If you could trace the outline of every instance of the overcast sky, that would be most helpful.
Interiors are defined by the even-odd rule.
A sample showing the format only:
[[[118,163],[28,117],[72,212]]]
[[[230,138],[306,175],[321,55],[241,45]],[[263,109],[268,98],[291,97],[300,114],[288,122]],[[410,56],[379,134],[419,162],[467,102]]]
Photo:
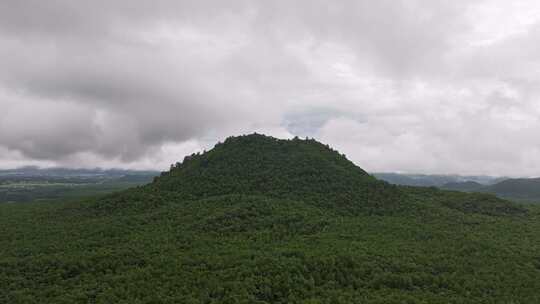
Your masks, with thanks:
[[[540,5],[539,1],[501,0],[374,0],[236,1],[92,0],[0,0],[0,169],[28,165],[84,167],[165,168],[188,153],[208,148],[229,135],[257,132],[284,138],[296,135],[313,137],[340,150],[358,165],[369,171],[385,171],[532,176],[540,176]]]

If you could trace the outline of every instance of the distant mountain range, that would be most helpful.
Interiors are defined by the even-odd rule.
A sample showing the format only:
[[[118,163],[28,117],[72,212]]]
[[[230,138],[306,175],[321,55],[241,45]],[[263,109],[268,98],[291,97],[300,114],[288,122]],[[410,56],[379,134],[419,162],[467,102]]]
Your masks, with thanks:
[[[150,183],[160,172],[152,171],[142,171],[111,169],[112,170],[94,169],[41,168],[33,167],[24,167],[24,168],[5,170],[0,170],[0,203],[13,202],[25,202],[47,200],[71,199],[75,197],[83,197],[104,194],[118,191]]]
[[[441,188],[443,189],[468,192],[482,192],[495,194],[500,197],[509,199],[525,201],[536,201],[540,202],[540,178],[532,178],[528,179],[523,178],[519,179],[507,179],[492,185],[484,185],[473,182],[466,182],[445,184]]]
[[[372,173],[376,178],[381,179],[393,184],[411,186],[436,187],[440,187],[447,184],[469,182],[474,182],[483,185],[491,185],[507,179],[507,177],[477,176],[444,175],[411,174],[389,173]]]
[[[522,201],[536,201],[540,202],[540,178],[512,178],[502,177],[480,176],[439,175],[400,174],[396,173],[375,173],[371,175],[393,184],[401,185],[427,187],[436,187],[447,190],[466,192],[474,192],[491,193],[503,198]]]
[[[61,178],[118,178],[128,176],[155,176],[159,175],[159,171],[153,171],[114,169],[102,169],[98,168],[92,169],[75,169],[58,167],[48,168],[41,168],[33,166],[29,166],[13,169],[0,170],[0,178],[5,177],[38,177]]]

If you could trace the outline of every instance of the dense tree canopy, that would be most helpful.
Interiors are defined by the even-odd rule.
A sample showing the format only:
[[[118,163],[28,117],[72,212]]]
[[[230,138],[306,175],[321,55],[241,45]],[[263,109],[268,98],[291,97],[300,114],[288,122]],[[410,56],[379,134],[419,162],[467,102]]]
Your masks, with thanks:
[[[407,303],[540,303],[540,208],[531,206],[517,205],[487,194],[467,194],[428,188],[398,187],[376,180],[335,151],[313,140],[280,140],[259,135],[228,138],[209,152],[190,156],[159,177],[151,184],[99,198],[51,203],[15,204],[0,205],[0,302],[5,303]]]

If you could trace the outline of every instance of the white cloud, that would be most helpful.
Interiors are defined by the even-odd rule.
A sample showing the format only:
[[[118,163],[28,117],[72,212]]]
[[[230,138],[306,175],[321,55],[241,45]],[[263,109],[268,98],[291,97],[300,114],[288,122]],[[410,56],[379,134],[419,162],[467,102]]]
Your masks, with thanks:
[[[214,142],[227,136],[256,131],[280,137],[314,136],[341,149],[359,165],[369,170],[474,174],[539,175],[537,134],[540,129],[540,6],[536,1],[473,0],[439,1],[426,0],[338,1],[182,1],[95,1],[75,4],[66,0],[43,1],[28,0],[0,2],[0,168],[22,163],[84,167],[164,168],[196,149],[209,149]]]

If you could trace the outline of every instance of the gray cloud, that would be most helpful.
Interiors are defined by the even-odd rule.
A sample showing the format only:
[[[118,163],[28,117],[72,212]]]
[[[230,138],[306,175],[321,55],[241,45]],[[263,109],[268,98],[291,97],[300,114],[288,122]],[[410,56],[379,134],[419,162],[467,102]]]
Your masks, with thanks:
[[[314,136],[339,148],[368,170],[516,175],[540,175],[540,167],[534,160],[540,156],[540,146],[534,138],[540,129],[538,100],[540,96],[539,5],[532,1],[523,0],[510,3],[498,0],[466,1],[280,1],[67,1],[8,0],[0,2],[0,133],[0,167],[27,164],[82,166],[165,167],[187,153],[206,148],[214,141],[232,134],[257,131],[284,137],[295,135]]]

